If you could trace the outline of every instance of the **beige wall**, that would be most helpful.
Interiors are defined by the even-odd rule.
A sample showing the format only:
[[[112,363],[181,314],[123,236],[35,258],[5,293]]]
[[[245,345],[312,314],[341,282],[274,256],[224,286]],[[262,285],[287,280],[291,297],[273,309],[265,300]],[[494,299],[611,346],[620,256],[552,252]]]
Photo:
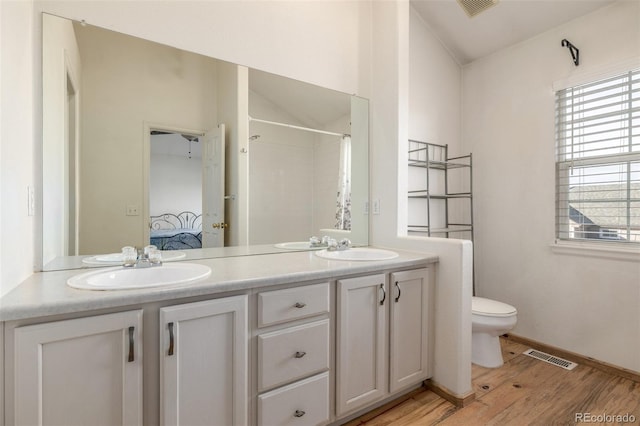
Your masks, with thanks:
[[[635,261],[611,258],[581,250],[573,254],[561,254],[553,251],[555,183],[554,95],[553,84],[558,81],[598,73],[631,58],[640,58],[640,3],[622,1],[466,66],[464,70],[464,137],[466,149],[474,152],[474,185],[476,192],[476,247],[477,287],[480,295],[510,303],[518,309],[518,323],[513,333],[636,371],[640,371],[640,267],[637,254]],[[567,38],[580,49],[581,65],[576,68],[567,49],[560,46],[562,38]]]
[[[159,126],[164,129],[171,128],[204,131],[213,129],[218,125],[217,106],[217,61],[212,59],[115,33],[79,26],[79,42],[83,65],[81,169],[80,232],[80,254],[112,253],[127,245],[142,246],[146,244],[143,232],[146,218],[143,207],[147,196],[143,188],[148,158],[145,152],[145,126]],[[141,215],[127,216],[126,211],[128,205],[138,205]]]
[[[249,94],[249,73],[247,67],[226,63],[222,63],[219,68],[218,88],[218,106],[220,121],[226,125],[225,146],[225,194],[236,198],[225,203],[225,222],[229,224],[229,232],[225,232],[225,246],[236,245],[247,245],[249,240],[249,218],[248,214],[249,198],[249,161],[246,152],[249,145],[249,121],[239,118],[248,116]]]
[[[47,212],[43,217],[43,227],[47,235],[43,239],[43,263],[46,264],[56,257],[70,255],[69,244],[75,246],[75,241],[69,241],[68,237],[70,225],[69,220],[69,208],[76,210],[75,203],[70,203],[70,198],[77,199],[77,190],[70,191],[69,170],[76,170],[77,151],[67,146],[76,142],[67,142],[67,134],[79,135],[80,131],[77,119],[73,129],[69,129],[68,109],[72,106],[66,105],[68,93],[68,84],[76,94],[73,108],[77,111],[74,115],[79,116],[79,100],[81,96],[82,74],[80,55],[71,21],[48,16],[42,22],[47,35],[43,42],[43,109],[47,111],[43,116],[43,156],[49,160],[43,163],[42,171],[46,185],[42,192],[42,202]]]

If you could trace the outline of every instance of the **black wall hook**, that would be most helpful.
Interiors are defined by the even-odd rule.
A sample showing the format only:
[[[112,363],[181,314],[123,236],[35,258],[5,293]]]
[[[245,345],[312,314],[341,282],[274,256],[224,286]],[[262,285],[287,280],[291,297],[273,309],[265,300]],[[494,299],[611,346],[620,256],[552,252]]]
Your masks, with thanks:
[[[576,47],[566,39],[561,40],[561,46],[566,47],[569,49],[574,62],[575,66],[579,66],[579,49]]]

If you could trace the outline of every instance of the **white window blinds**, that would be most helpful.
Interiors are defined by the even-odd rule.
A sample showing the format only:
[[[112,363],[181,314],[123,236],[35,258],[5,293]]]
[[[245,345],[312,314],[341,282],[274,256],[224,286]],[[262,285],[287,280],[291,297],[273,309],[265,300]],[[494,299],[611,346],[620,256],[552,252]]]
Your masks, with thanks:
[[[561,239],[617,242],[640,244],[640,69],[615,77],[558,91],[556,95],[556,238]]]

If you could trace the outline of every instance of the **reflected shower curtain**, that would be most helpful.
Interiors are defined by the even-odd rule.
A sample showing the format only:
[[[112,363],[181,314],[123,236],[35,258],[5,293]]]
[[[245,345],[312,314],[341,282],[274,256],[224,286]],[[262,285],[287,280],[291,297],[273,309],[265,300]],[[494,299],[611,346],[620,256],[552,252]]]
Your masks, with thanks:
[[[340,144],[340,153],[339,174],[337,196],[337,207],[335,228],[341,230],[351,230],[351,142],[351,137],[346,135],[342,137]]]

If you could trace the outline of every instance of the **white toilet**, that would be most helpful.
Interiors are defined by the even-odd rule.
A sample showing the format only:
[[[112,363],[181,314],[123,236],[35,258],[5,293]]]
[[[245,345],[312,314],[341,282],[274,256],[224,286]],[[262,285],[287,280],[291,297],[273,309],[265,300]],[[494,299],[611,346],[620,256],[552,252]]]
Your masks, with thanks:
[[[494,368],[499,367],[503,365],[503,361],[499,339],[499,336],[508,332],[514,327],[517,321],[517,310],[512,306],[505,303],[489,299],[478,297],[472,297],[472,363],[476,364],[483,367]]]

